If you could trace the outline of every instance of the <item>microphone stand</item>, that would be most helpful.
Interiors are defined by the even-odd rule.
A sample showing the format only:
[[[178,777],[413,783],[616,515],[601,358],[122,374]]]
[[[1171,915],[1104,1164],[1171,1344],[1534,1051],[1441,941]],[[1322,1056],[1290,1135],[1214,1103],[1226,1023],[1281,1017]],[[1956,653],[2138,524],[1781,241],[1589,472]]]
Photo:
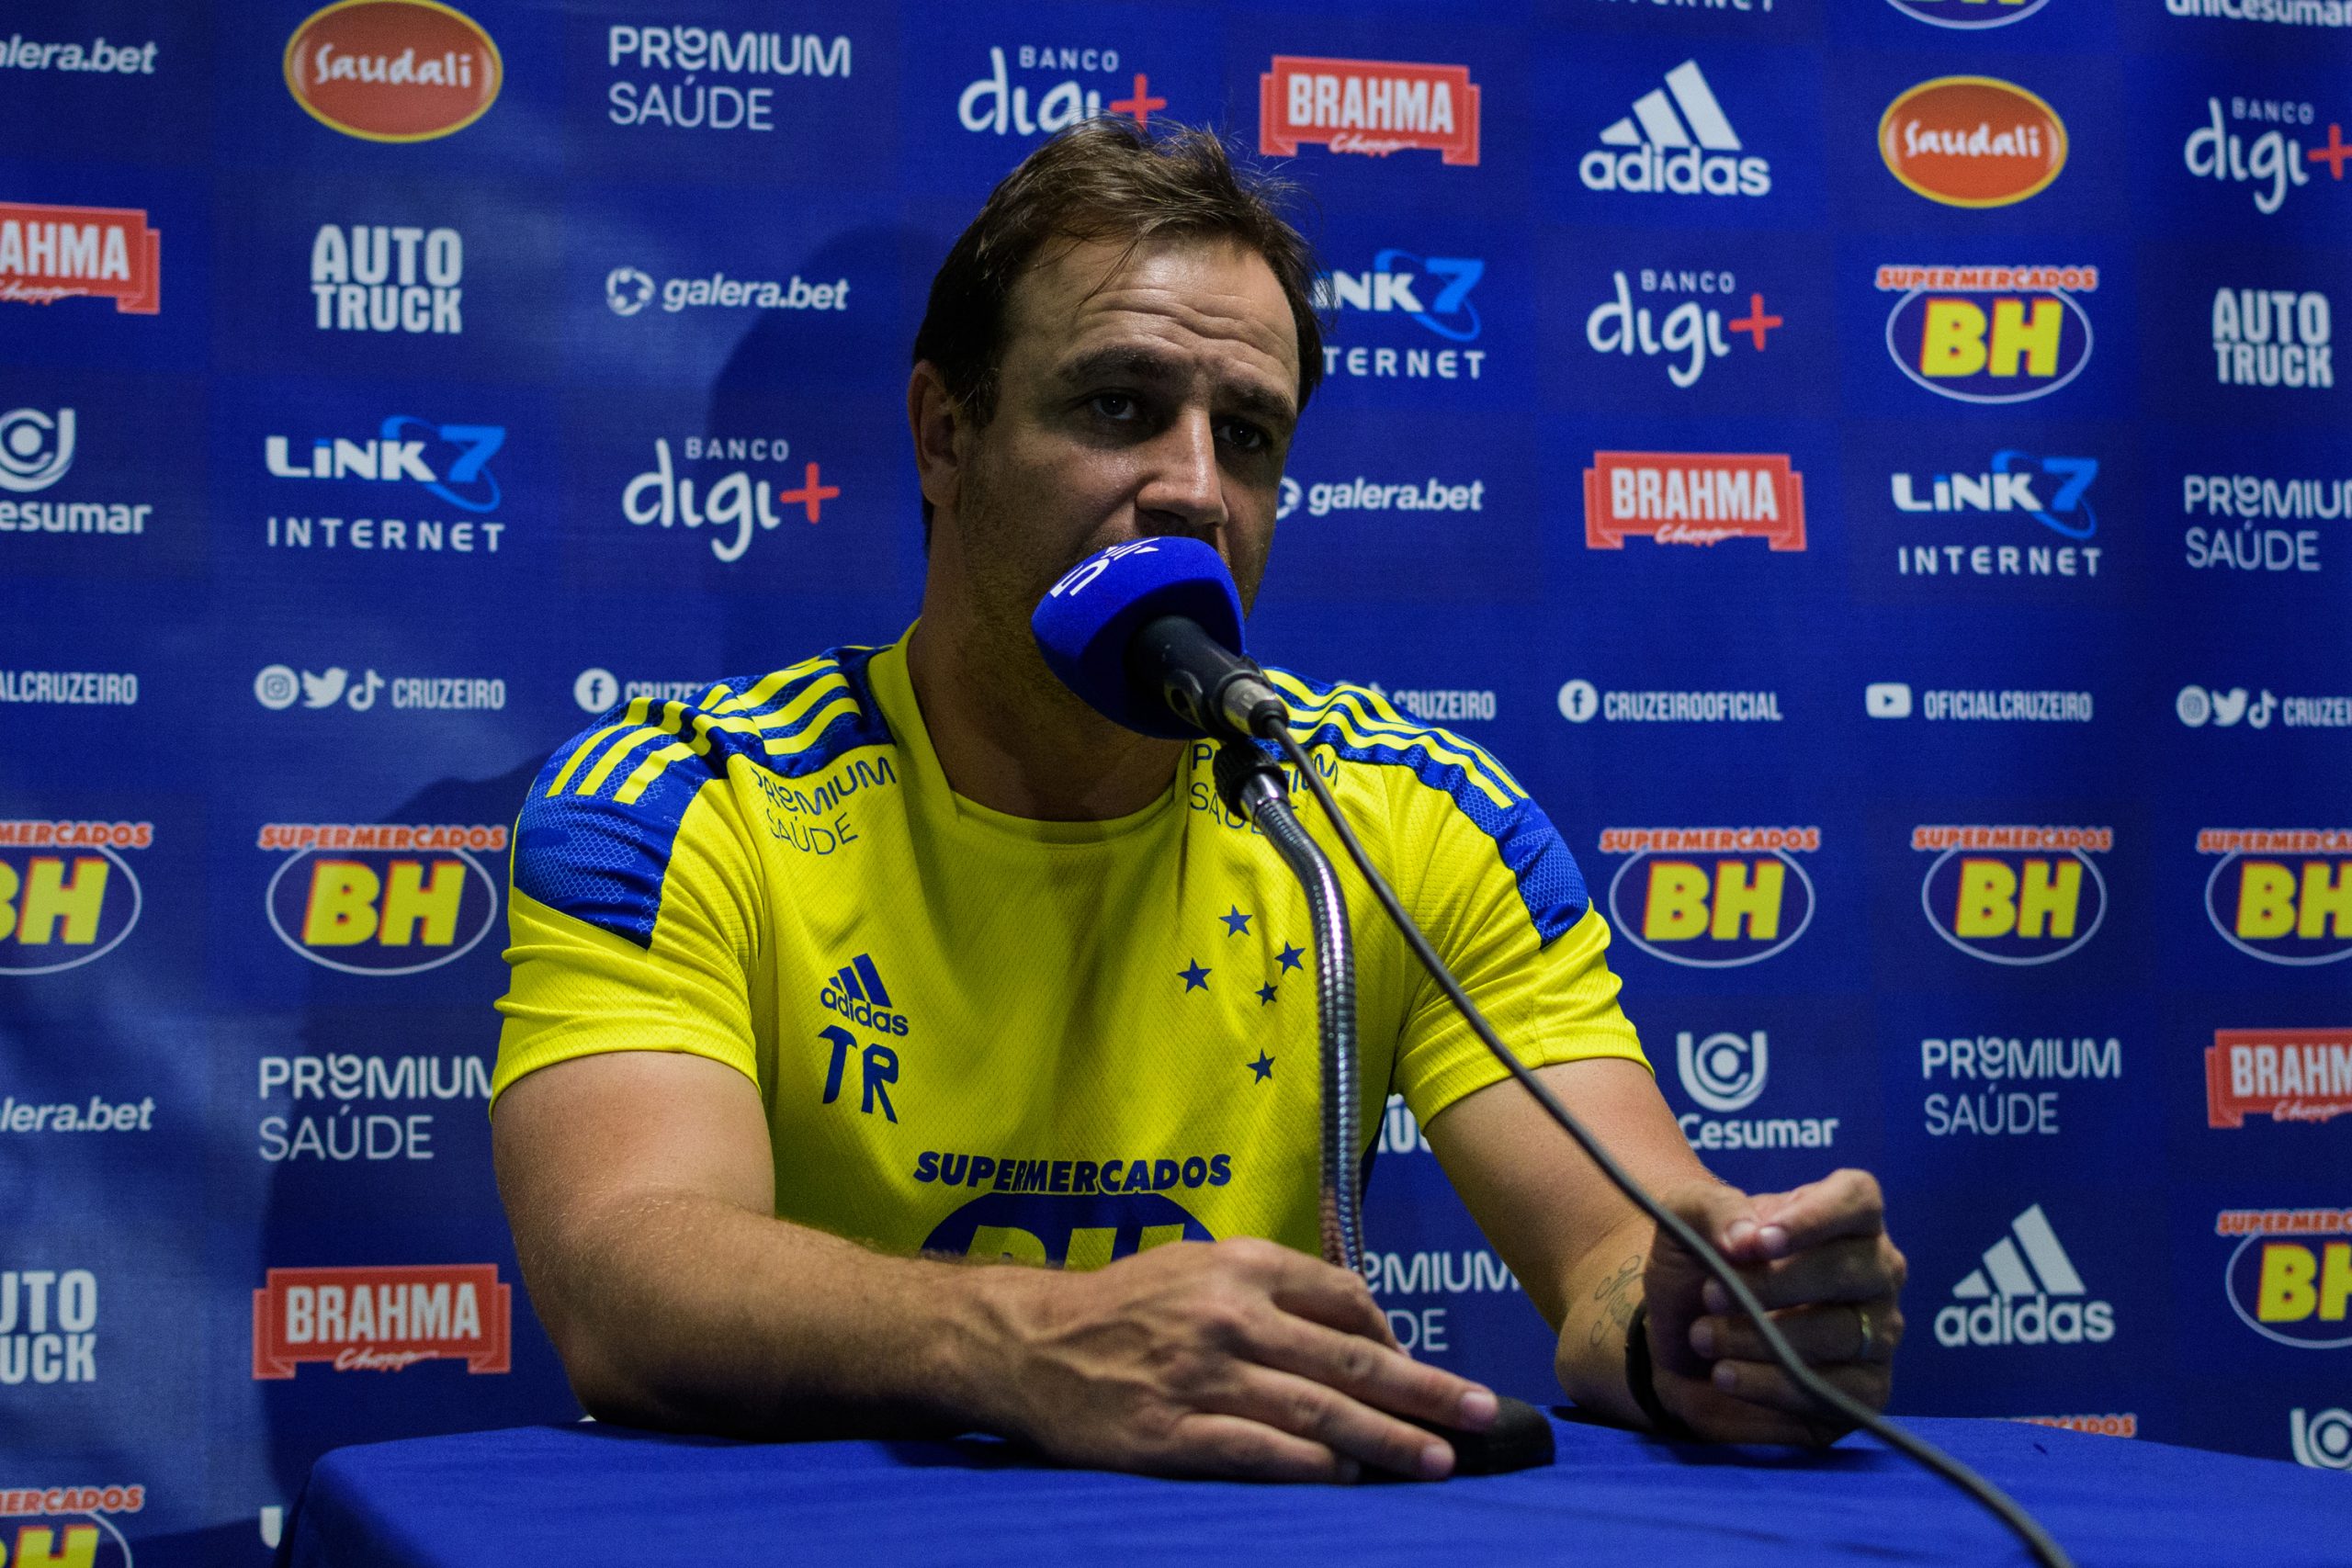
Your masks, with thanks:
[[[1214,763],[1216,790],[1229,808],[1256,823],[1297,877],[1307,898],[1315,949],[1320,1042],[1319,1229],[1323,1257],[1363,1277],[1362,1190],[1354,1152],[1359,1113],[1354,956],[1347,907],[1334,864],[1299,822],[1281,764],[1254,740],[1227,739]],[[1497,1420],[1486,1432],[1470,1432],[1415,1420],[1454,1448],[1456,1474],[1495,1473],[1554,1462],[1555,1446],[1548,1420],[1531,1404],[1500,1395]]]

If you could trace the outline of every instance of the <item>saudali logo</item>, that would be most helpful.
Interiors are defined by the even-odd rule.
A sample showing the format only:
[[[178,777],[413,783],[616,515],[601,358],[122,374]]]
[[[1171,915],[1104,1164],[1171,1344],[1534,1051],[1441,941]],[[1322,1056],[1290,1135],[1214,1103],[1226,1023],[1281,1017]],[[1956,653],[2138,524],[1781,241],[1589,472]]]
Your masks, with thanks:
[[[2198,852],[2221,857],[2208,878],[2205,901],[2209,917],[2218,933],[2239,951],[2269,963],[2298,966],[2332,964],[2352,956],[2352,829],[2204,829],[2199,833]]]
[[[0,975],[43,975],[95,962],[118,947],[138,922],[143,901],[140,881],[120,850],[150,848],[154,839],[151,821],[0,820]]]
[[[2001,27],[2025,18],[2041,9],[2049,0],[1889,0],[1895,8],[1917,20],[1939,27],[1959,29],[1982,29]],[[2180,0],[2170,0],[2177,6]]]
[[[2329,297],[2318,291],[2217,288],[2212,305],[2212,333],[2217,381],[2222,385],[2332,389],[2332,310]]]
[[[73,297],[111,299],[117,313],[154,314],[160,310],[160,231],[149,227],[145,209],[62,206],[0,201],[0,301],[48,304]]]
[[[268,1269],[266,1286],[254,1292],[254,1378],[261,1380],[292,1379],[301,1362],[328,1362],[337,1371],[399,1371],[424,1359],[458,1359],[472,1374],[509,1372],[511,1358],[511,1287],[498,1280],[495,1263]]]
[[[2017,85],[1991,77],[1951,76],[1922,83],[1899,95],[1883,114],[1878,139],[1882,158],[1898,181],[1915,193],[1948,206],[1985,208],[2013,205],[2038,194],[2058,177],[2067,158],[2067,138],[2064,121],[2043,99]]]
[[[2307,1414],[2300,1405],[2290,1411],[2290,1450],[2297,1463],[2310,1468],[2352,1472],[2352,1413],[2339,1407]]]
[[[340,0],[306,17],[288,39],[284,61],[284,78],[296,102],[318,121],[347,136],[382,142],[414,142],[447,136],[471,125],[493,105],[503,81],[499,51],[488,33],[463,12],[432,0]]]
[[[1663,87],[1652,89],[1633,102],[1631,114],[1610,123],[1598,136],[1602,147],[1586,152],[1578,164],[1579,179],[1588,189],[1647,194],[1763,197],[1771,190],[1770,164],[1764,157],[1747,153],[1695,60],[1687,60],[1666,73]]]
[[[270,852],[292,852],[271,878],[264,895],[269,923],[281,941],[307,960],[343,973],[390,976],[413,974],[452,962],[475,947],[496,923],[498,886],[476,854],[504,850],[508,831],[503,826],[419,826],[272,823],[261,828],[256,847]]]
[[[1594,466],[1584,472],[1586,533],[1588,548],[1622,549],[1628,536],[1647,536],[1658,544],[1710,546],[1733,538],[1761,538],[1773,552],[1805,549],[1803,480],[1785,454],[1723,454],[1595,452]]]
[[[1600,853],[1629,856],[1611,879],[1608,900],[1615,928],[1642,951],[1667,962],[1695,967],[1733,967],[1762,962],[1786,950],[1803,935],[1814,916],[1815,897],[1812,883],[1794,854],[1820,848],[1818,828],[1607,829],[1599,838]]]
[[[2205,1051],[2209,1127],[2229,1129],[2243,1127],[2246,1114],[2268,1116],[2275,1122],[2325,1122],[2352,1111],[2352,1028],[2215,1030],[2213,1045]]]
[[[2100,1344],[2114,1337],[2114,1307],[2108,1301],[2086,1299],[2088,1291],[2038,1202],[2015,1218],[2008,1234],[1982,1254],[1982,1267],[1969,1272],[1953,1289],[1954,1301],[1939,1311],[1933,1322],[1937,1341],[1945,1348]]]
[[[23,1568],[131,1568],[132,1548],[109,1515],[141,1512],[147,1497],[147,1486],[136,1483],[43,1487],[0,1487],[0,1517],[15,1518],[12,1562]]]
[[[2104,879],[2089,854],[2112,850],[2112,830],[2107,828],[2005,826],[1920,826],[1913,829],[1912,849],[1937,853],[1922,879],[1922,906],[1929,924],[1943,940],[1974,958],[2008,965],[2043,964],[2070,955],[2089,942],[2102,921],[2108,900]]]
[[[2352,1209],[2225,1210],[2216,1215],[2216,1235],[2240,1238],[2226,1265],[2225,1277],[2231,1304],[2245,1325],[2267,1339],[2295,1348],[2321,1350],[2352,1348]]]
[[[1476,165],[1479,163],[1480,93],[1466,66],[1275,55],[1261,77],[1260,152],[1271,156],[1295,156],[1302,144],[1321,144],[1330,152],[1385,156],[1405,150],[1436,151],[1447,165]]]
[[[2341,123],[2330,122],[2324,144],[2305,149],[2302,139],[2316,123],[2315,107],[2307,102],[2233,96],[2228,100],[2229,115],[2225,121],[2222,97],[2208,97],[2208,121],[2188,135],[2183,149],[2184,163],[2192,176],[2225,183],[2252,186],[2252,205],[2266,217],[2278,211],[2290,190],[2311,184],[2312,164],[2324,166],[2335,184],[2344,181],[2346,159],[2352,159],[2352,143],[2345,142]],[[2271,127],[2258,131],[2233,129],[2241,125]]]
[[[2012,403],[2047,395],[2075,378],[2092,354],[2092,323],[2075,296],[2097,290],[2098,271],[2089,266],[1985,267],[1883,265],[1876,273],[1876,288],[1900,295],[1888,317],[1885,339],[1890,355],[1907,378],[1939,396],[1977,403]]]

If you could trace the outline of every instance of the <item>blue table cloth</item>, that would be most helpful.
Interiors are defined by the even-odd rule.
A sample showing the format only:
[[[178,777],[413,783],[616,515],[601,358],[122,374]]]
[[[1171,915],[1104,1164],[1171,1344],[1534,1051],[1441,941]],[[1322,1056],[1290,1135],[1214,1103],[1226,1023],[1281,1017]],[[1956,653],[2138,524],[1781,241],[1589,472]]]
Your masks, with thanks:
[[[1950,1486],[1866,1438],[1818,1453],[1679,1446],[1555,1416],[1559,1460],[1551,1469],[1428,1485],[1283,1486],[1170,1481],[1053,1468],[992,1440],[755,1445],[657,1436],[595,1425],[524,1428],[345,1448],[321,1459],[288,1531],[286,1558],[297,1568],[547,1562],[574,1565],[669,1563],[1045,1564],[1200,1564],[1565,1563],[1714,1565],[2025,1562],[2023,1549],[1995,1520]],[[2001,1483],[2039,1516],[2083,1565],[2263,1563],[2264,1568],[2352,1564],[2352,1477],[2264,1461],[2001,1422],[1917,1418],[1909,1425]]]

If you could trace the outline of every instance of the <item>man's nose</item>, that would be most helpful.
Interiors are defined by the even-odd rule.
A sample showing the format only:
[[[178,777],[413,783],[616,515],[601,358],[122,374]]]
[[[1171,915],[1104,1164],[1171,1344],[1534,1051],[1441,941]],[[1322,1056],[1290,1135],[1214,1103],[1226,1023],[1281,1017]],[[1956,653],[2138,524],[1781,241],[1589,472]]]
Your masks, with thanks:
[[[1212,419],[1203,411],[1188,411],[1171,423],[1147,449],[1148,470],[1136,499],[1141,525],[1148,532],[1180,534],[1213,539],[1227,521]]]

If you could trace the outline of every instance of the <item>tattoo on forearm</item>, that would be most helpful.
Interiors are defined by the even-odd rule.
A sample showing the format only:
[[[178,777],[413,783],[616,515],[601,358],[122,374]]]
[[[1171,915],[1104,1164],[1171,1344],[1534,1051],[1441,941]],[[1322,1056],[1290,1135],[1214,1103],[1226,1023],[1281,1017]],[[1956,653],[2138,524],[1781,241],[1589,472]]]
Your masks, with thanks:
[[[1629,1256],[1611,1275],[1596,1287],[1591,1299],[1600,1306],[1589,1333],[1589,1347],[1599,1348],[1612,1328],[1622,1339],[1639,1300],[1645,1258],[1638,1253]]]

